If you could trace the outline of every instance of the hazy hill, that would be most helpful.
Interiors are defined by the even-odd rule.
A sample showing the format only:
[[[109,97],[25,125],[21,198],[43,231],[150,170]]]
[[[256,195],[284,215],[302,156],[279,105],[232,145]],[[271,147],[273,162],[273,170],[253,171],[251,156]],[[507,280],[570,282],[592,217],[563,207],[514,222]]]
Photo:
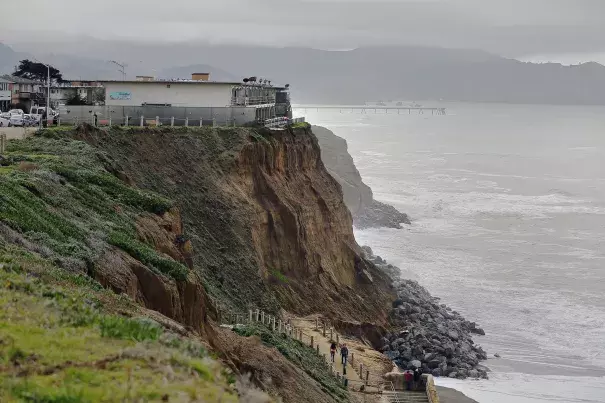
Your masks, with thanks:
[[[363,48],[347,51],[329,51],[304,48],[282,48],[231,46],[215,46],[204,44],[145,44],[104,41],[89,38],[85,43],[70,43],[69,48],[56,46],[69,56],[52,56],[56,66],[67,73],[65,77],[102,78],[116,78],[115,66],[108,65],[106,60],[113,59],[127,61],[129,75],[150,74],[153,69],[161,76],[189,76],[193,69],[210,69],[215,79],[237,79],[252,75],[270,79],[274,82],[292,85],[294,101],[304,103],[359,103],[369,100],[390,99],[528,103],[576,104],[605,104],[605,67],[596,63],[589,63],[577,66],[527,63],[505,58],[482,51],[404,46]]]
[[[22,54],[16,52],[11,48],[1,43],[0,44],[0,74],[9,74],[13,72],[18,62],[21,58]]]

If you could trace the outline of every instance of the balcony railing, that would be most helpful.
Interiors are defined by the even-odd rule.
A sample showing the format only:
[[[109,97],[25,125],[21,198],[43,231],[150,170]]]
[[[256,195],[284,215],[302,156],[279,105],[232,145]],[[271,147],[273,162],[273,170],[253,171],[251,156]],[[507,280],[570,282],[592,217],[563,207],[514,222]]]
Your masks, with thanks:
[[[274,96],[268,96],[266,97],[233,97],[231,104],[233,106],[251,106],[260,105],[275,104],[276,100]]]

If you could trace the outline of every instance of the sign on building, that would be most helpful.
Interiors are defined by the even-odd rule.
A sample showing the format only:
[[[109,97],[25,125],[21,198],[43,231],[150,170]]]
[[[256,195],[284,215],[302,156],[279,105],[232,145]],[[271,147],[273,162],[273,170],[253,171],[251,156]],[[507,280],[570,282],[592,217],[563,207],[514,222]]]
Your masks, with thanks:
[[[111,100],[131,100],[132,98],[132,94],[131,92],[119,91],[117,92],[111,92],[109,96]]]

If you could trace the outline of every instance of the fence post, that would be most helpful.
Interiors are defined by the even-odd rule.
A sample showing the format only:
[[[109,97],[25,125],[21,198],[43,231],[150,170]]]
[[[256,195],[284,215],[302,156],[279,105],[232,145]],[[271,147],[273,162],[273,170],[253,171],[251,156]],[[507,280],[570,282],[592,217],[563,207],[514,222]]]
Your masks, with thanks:
[[[330,341],[333,341],[333,330],[331,327],[330,332]]]
[[[369,383],[369,370],[367,370],[366,373],[366,385],[370,384]]]
[[[315,331],[318,331],[319,327],[318,323],[318,319],[316,317],[315,324]]]
[[[260,321],[260,310],[258,309],[256,309],[256,316],[255,318],[256,322]]]
[[[7,138],[6,134],[2,133],[1,135],[0,133],[0,154],[1,154],[5,153],[6,145],[6,138]]]
[[[360,363],[360,366],[359,375],[361,379],[363,376],[363,363]]]
[[[311,340],[310,347],[313,348],[314,344],[314,338],[315,337],[311,336]]]
[[[127,114],[125,117],[125,127],[128,127],[129,125],[129,118]]]
[[[203,118],[200,117],[200,121],[199,126],[202,127],[203,125]]]
[[[352,365],[354,365],[354,353],[351,353],[351,360],[350,360]]]
[[[57,126],[61,126],[61,120],[59,116],[57,119]]]
[[[171,118],[171,127],[175,127],[174,126],[175,119],[173,115]]]
[[[320,353],[320,349],[319,342],[316,347],[317,351],[318,356]],[[324,356],[325,358],[325,353]]]
[[[249,311],[249,322],[251,325],[252,321],[253,311],[251,308]]]
[[[160,120],[159,116],[156,116],[156,127],[159,127],[160,125]]]
[[[324,321],[323,326],[323,336],[326,337],[326,326]]]
[[[140,118],[140,127],[144,127],[144,117],[143,114]]]
[[[300,341],[303,342],[303,331],[301,328],[300,333]]]
[[[188,127],[189,125],[189,120],[188,115],[185,119],[185,127]]]
[[[265,315],[264,311],[261,311],[261,322],[264,326],[265,322]]]
[[[275,316],[273,316],[272,321],[272,329],[274,333],[276,329],[276,320]]]
[[[336,344],[339,345],[339,336],[340,335],[336,334]]]
[[[216,127],[217,126],[216,121],[216,120],[214,117],[212,120],[213,124],[212,122],[213,127]]]
[[[112,125],[112,118],[110,115],[108,122],[108,126],[111,127]]]
[[[279,320],[278,325],[278,333],[280,333],[281,335],[282,329],[282,322],[283,321]]]

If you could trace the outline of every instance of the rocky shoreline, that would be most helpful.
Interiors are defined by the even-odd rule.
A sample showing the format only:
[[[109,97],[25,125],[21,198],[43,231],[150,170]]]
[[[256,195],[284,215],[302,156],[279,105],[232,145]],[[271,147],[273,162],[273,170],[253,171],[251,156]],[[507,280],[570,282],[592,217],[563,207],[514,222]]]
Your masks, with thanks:
[[[473,335],[485,335],[484,331],[473,322],[467,321],[460,314],[444,304],[439,304],[439,298],[431,296],[429,292],[415,281],[400,279],[400,269],[374,254],[369,246],[363,246],[365,257],[390,276],[396,289],[398,298],[393,303],[390,313],[390,321],[393,329],[381,339],[382,346],[378,349],[402,369],[422,368],[425,373],[430,373],[435,376],[445,376],[458,379],[475,378],[487,379],[488,368],[479,363],[487,358],[487,354],[481,347],[476,345],[472,339]]]
[[[312,129],[320,144],[322,161],[330,174],[341,186],[344,201],[351,213],[355,227],[360,229],[385,227],[401,229],[401,224],[410,224],[410,220],[407,214],[399,212],[395,207],[375,200],[371,188],[364,183],[355,165],[352,157],[348,152],[348,146],[346,140],[342,139],[326,128],[319,126],[313,126]]]

